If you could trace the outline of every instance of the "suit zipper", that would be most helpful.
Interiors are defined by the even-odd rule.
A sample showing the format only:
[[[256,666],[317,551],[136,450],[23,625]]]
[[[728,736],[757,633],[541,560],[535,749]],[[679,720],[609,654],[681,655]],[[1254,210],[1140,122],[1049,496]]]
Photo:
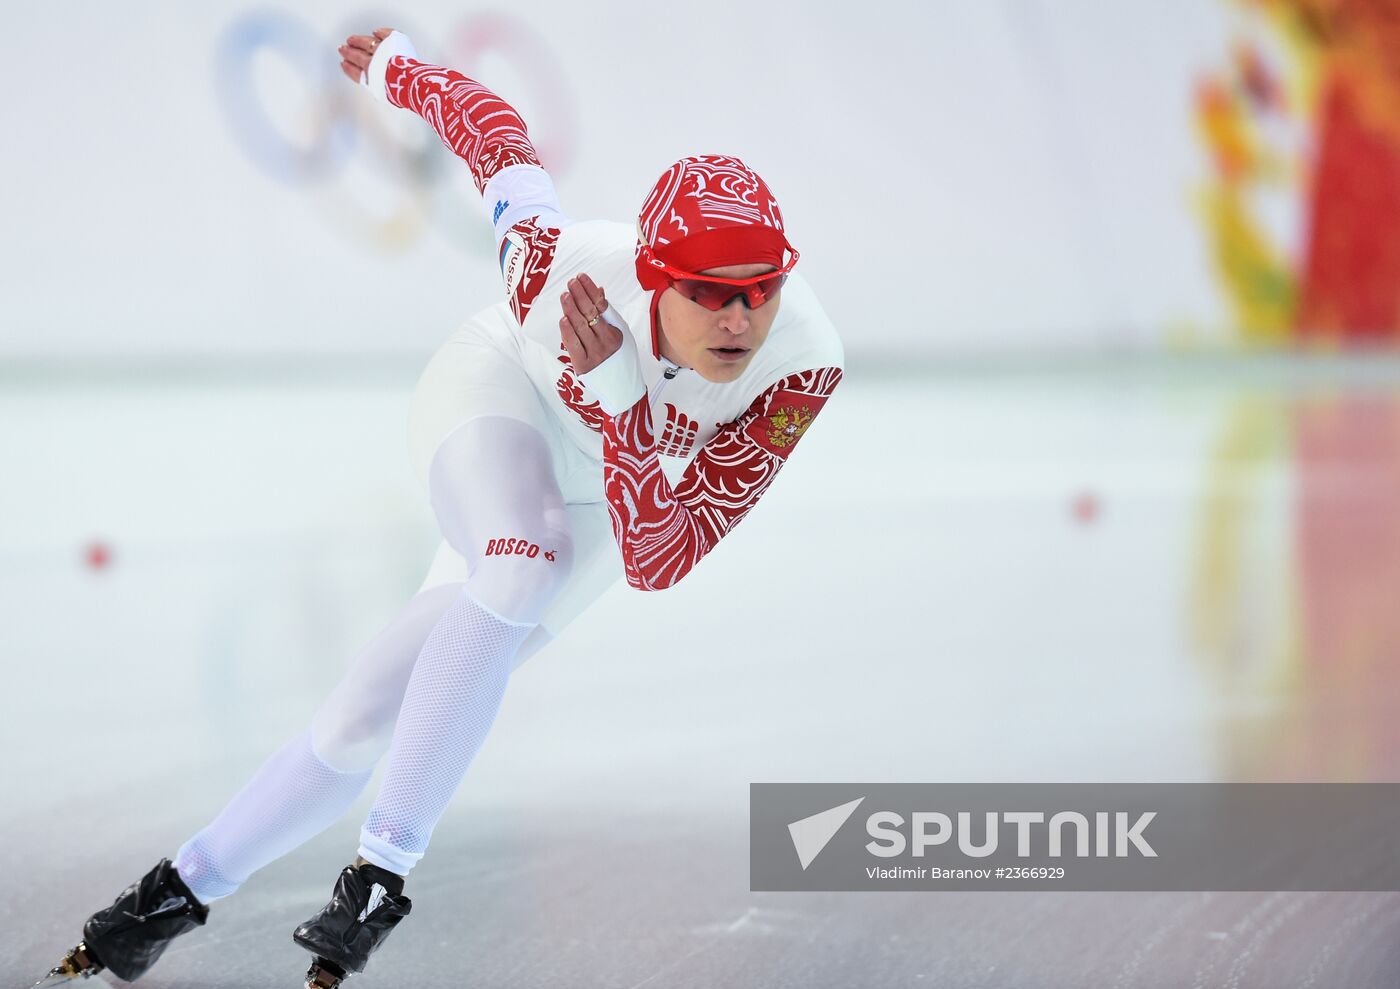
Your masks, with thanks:
[[[683,369],[677,366],[670,366],[663,373],[663,377],[657,384],[655,390],[650,396],[649,403],[650,408],[654,411],[655,407],[661,396],[667,384],[675,378],[678,374]]]

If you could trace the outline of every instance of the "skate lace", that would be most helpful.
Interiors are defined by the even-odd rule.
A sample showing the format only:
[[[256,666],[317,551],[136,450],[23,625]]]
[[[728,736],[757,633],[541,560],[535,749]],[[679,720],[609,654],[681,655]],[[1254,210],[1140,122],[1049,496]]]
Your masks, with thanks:
[[[188,915],[193,912],[193,908],[183,896],[166,900],[154,910],[143,914],[122,910],[123,915],[130,919],[128,923],[113,926],[113,932],[128,929],[134,925],[147,923],[152,920],[168,917]]]

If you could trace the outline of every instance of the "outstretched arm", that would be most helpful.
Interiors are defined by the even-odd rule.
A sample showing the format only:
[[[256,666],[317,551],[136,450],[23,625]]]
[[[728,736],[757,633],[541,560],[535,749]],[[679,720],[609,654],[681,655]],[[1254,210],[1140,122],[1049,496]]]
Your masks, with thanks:
[[[540,164],[522,119],[512,107],[485,86],[456,71],[421,62],[405,35],[384,27],[369,35],[351,35],[339,49],[342,71],[350,78],[363,83],[379,99],[418,114],[432,127],[447,148],[468,165],[476,185],[491,210],[501,272],[515,319],[522,325],[552,265],[560,229],[568,224],[550,177]]]
[[[351,35],[340,49],[342,71],[394,106],[417,112],[433,129],[445,146],[470,167],[476,186],[484,194],[487,182],[512,164],[542,167],[522,119],[512,106],[482,84],[454,70],[421,62],[405,35],[383,27],[370,35]]]

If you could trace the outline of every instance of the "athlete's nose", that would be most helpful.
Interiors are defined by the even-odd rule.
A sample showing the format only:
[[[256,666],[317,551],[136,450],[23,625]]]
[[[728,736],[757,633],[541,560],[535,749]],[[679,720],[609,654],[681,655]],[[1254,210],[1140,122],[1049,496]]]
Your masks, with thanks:
[[[749,309],[743,295],[737,295],[720,310],[720,326],[727,331],[736,336],[746,333],[750,327],[749,316]]]

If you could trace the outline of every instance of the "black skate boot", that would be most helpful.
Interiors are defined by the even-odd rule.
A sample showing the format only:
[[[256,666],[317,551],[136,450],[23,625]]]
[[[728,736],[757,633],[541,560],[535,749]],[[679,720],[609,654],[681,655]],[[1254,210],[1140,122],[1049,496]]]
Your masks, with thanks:
[[[400,921],[410,913],[412,904],[402,893],[404,879],[399,876],[368,863],[346,866],[339,876],[331,900],[319,913],[296,928],[293,935],[295,942],[314,955],[315,959],[307,974],[307,989],[336,989],[349,974],[363,971],[371,955]]]
[[[87,978],[105,969],[126,981],[135,981],[156,962],[174,938],[205,923],[209,908],[199,903],[168,859],[162,859],[146,876],[122,892],[111,906],[92,915],[83,926],[84,939],[35,987],[53,987],[80,978]]]

